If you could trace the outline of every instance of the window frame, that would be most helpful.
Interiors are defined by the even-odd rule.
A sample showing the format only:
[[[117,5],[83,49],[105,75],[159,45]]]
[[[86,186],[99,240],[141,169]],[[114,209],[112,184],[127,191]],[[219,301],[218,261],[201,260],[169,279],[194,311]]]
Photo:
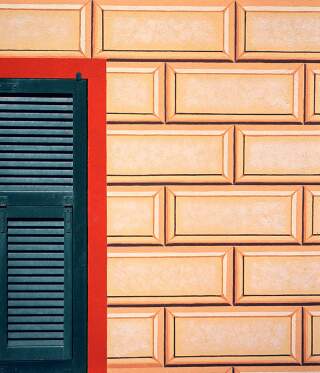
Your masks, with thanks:
[[[105,122],[106,104],[106,61],[96,59],[59,59],[37,58],[1,58],[0,63],[0,78],[22,78],[75,79],[77,74],[81,73],[81,79],[88,80],[88,202],[88,288],[88,331],[88,342],[87,346],[88,362],[88,373],[106,373],[106,327],[101,327],[106,325],[106,228],[106,126]]]

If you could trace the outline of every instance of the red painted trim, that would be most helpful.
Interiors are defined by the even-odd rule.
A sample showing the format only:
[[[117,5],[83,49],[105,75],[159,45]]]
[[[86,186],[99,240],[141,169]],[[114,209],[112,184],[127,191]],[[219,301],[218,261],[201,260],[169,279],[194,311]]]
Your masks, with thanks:
[[[16,58],[12,59],[0,58],[0,78],[75,78],[76,72],[81,72],[83,78],[88,80],[88,373],[106,373],[106,257],[105,253],[106,243],[106,143],[105,124],[106,102],[106,64],[105,60],[83,59],[24,59]]]

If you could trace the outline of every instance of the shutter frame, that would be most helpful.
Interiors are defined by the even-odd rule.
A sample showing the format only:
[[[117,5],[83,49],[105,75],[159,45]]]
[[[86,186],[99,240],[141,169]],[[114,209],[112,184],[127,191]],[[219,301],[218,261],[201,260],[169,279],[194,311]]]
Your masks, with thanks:
[[[44,93],[52,93],[60,95],[72,95],[73,99],[73,181],[72,188],[31,188],[27,191],[7,188],[0,184],[0,229],[1,227],[1,212],[6,213],[22,206],[31,207],[37,206],[38,212],[59,208],[65,221],[70,221],[71,232],[65,232],[65,242],[71,241],[72,250],[64,250],[71,255],[72,266],[70,271],[65,272],[65,279],[72,278],[72,290],[66,292],[65,304],[69,306],[70,312],[65,319],[65,330],[68,330],[67,325],[71,325],[70,334],[64,336],[71,341],[62,350],[41,355],[38,348],[33,349],[34,357],[30,351],[24,356],[20,353],[17,357],[8,356],[8,350],[12,354],[6,345],[2,325],[0,319],[0,368],[6,373],[16,372],[21,373],[70,373],[74,372],[83,373],[87,371],[87,234],[87,123],[87,81],[79,78],[75,79],[0,79],[0,95],[6,92],[12,95],[19,93],[37,94]],[[42,121],[42,135],[47,130],[55,131],[54,124],[60,132],[62,121],[58,122],[55,117],[52,122]],[[6,261],[5,256],[7,252],[4,237],[5,233],[0,233],[0,264]],[[24,121],[17,121],[15,126],[19,134],[26,127]],[[36,128],[37,122],[28,120],[28,128]],[[6,274],[0,266],[0,280],[6,279]],[[0,281],[0,298],[7,287],[2,285]],[[70,158],[66,157],[60,161],[69,162]],[[1,123],[6,119],[0,116],[0,131]],[[22,156],[17,160],[23,162]],[[2,306],[0,301],[0,313]],[[8,131],[3,134],[8,135]],[[65,260],[70,260],[65,256]],[[54,131],[50,135],[54,135]]]
[[[2,344],[1,360],[37,360],[41,359],[56,360],[72,359],[72,349],[71,345],[72,341],[72,252],[72,222],[68,233],[65,228],[66,219],[72,219],[72,208],[60,206],[9,206],[1,209],[6,210],[6,231],[1,241],[7,244],[4,251],[7,255],[1,255],[1,267],[9,269],[7,265],[9,258],[9,253],[10,243],[8,240],[8,234],[10,221],[32,220],[48,222],[57,219],[63,221],[64,233],[64,241],[63,245],[64,259],[64,310],[63,314],[64,318],[64,332],[63,330],[64,338],[63,347],[53,346],[46,346],[44,341],[44,347],[30,344],[23,346],[23,341],[20,340],[21,346],[10,346],[6,343]],[[5,307],[8,303],[8,279],[9,275],[7,271],[0,271],[5,273],[4,282],[7,292],[2,293],[2,299],[4,299],[2,313],[6,317],[1,317],[1,341],[7,341],[9,330],[7,330],[9,317],[8,311],[11,307]],[[15,310],[29,309],[56,310],[56,307],[51,308],[53,301],[49,300],[50,306],[45,306],[46,299],[40,301],[42,306],[37,305],[37,300],[32,300],[28,301],[35,306],[14,306]],[[42,243],[43,251],[46,251],[46,244]],[[30,265],[32,266],[32,258],[24,261],[26,262],[31,261]],[[45,274],[41,277],[45,280]],[[29,251],[36,252],[33,250],[27,250]],[[38,343],[40,341],[34,340]]]

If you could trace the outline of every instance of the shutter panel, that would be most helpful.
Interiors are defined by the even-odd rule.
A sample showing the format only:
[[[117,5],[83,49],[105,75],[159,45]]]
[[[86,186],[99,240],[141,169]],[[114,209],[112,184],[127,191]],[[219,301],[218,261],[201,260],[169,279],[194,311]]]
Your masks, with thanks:
[[[2,241],[6,242],[6,255],[2,256],[2,268],[6,266],[7,272],[3,280],[6,285],[2,314],[7,316],[1,318],[2,326],[1,330],[6,332],[1,338],[6,340],[4,358],[33,360],[44,359],[66,359],[71,357],[71,346],[72,308],[70,303],[72,290],[72,226],[71,222],[72,216],[71,208],[40,206],[9,206],[3,210],[5,228],[3,233]]]
[[[0,190],[15,191],[29,190],[72,191],[73,177],[73,98],[71,94],[41,93],[12,93],[2,92],[0,96]]]
[[[81,79],[0,79],[0,316],[0,372],[35,373],[85,373],[87,364],[87,196],[87,82]]]

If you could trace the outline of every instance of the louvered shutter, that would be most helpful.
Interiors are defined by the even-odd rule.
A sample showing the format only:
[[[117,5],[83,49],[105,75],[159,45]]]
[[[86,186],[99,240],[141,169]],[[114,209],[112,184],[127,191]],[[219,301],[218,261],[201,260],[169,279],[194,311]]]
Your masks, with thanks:
[[[0,98],[0,145],[1,149],[0,172],[0,190],[20,190],[21,188],[33,190],[72,190],[73,174],[73,99],[71,95],[62,95],[58,97],[42,96],[31,94],[20,96],[1,93]]]
[[[22,79],[0,79],[0,294],[0,373],[2,364],[8,368],[16,367],[18,373],[31,372],[86,372],[86,366],[86,89],[86,82],[82,80]]]
[[[71,208],[47,206],[9,206],[2,211],[3,226],[2,231],[2,241],[6,245],[1,249],[7,254],[1,256],[1,267],[6,269],[2,274],[2,281],[6,290],[1,302],[1,330],[6,332],[1,339],[8,341],[4,347],[5,355],[8,359],[62,359],[71,357],[71,329],[72,307],[70,303],[72,291],[72,245]]]

